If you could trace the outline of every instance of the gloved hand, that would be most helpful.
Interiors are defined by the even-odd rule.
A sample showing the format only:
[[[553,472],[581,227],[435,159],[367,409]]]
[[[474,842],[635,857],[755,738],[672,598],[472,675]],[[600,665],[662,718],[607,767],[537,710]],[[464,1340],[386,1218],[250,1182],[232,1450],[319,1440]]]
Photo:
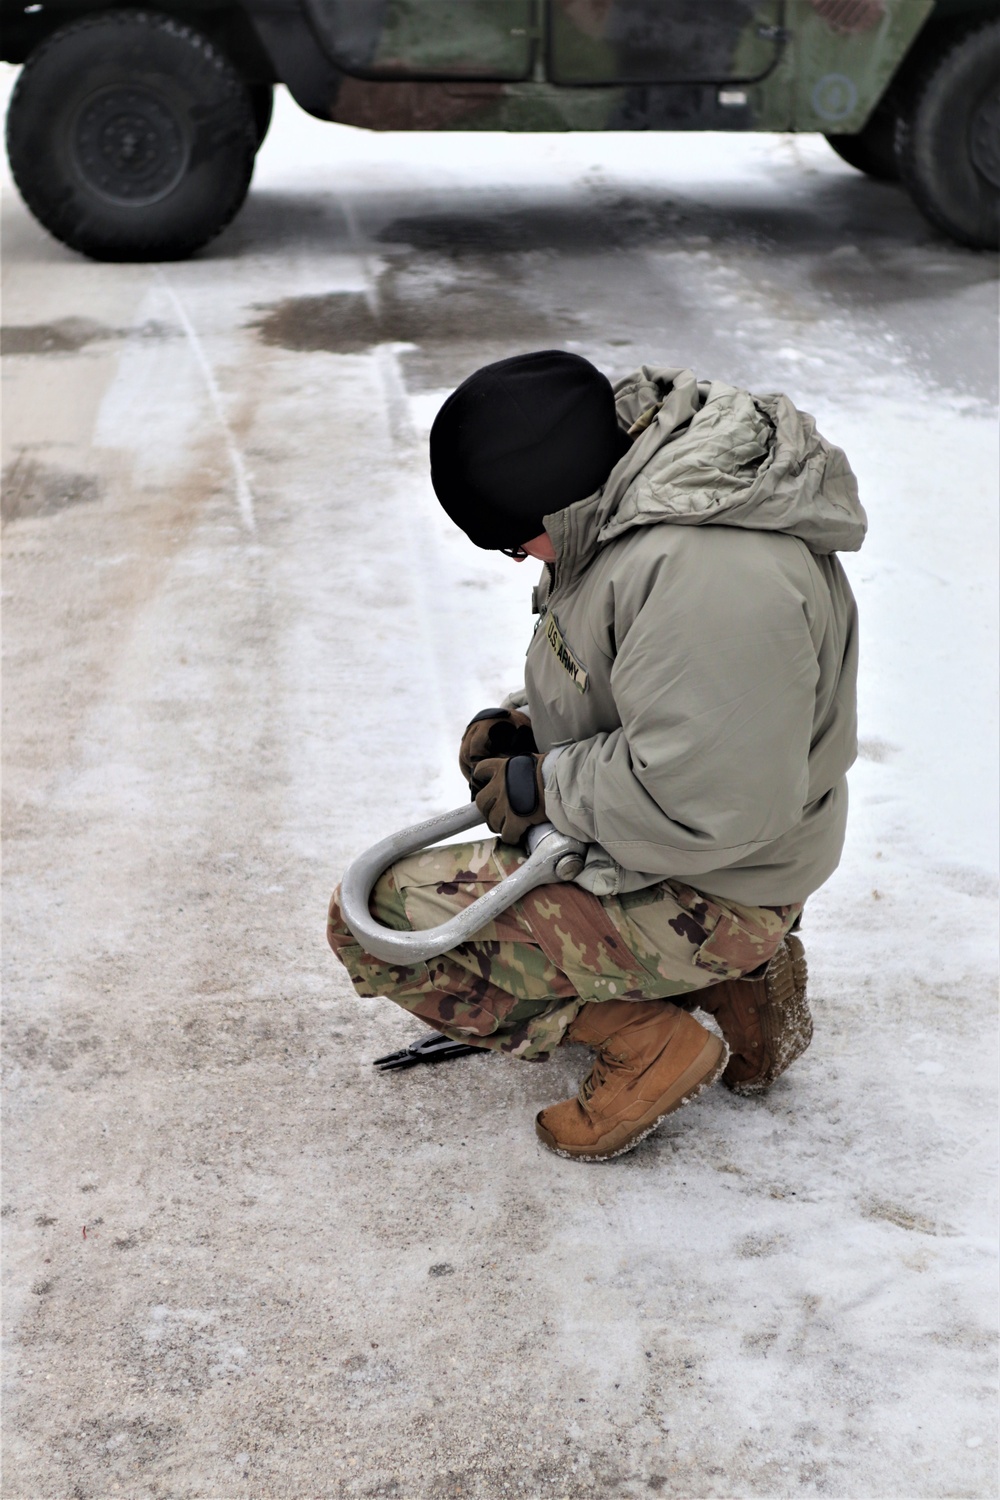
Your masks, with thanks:
[[[459,762],[462,773],[475,793],[476,789],[473,774],[476,767],[483,760],[494,757],[531,754],[537,750],[529,718],[519,711],[499,708],[489,708],[481,711],[470,721],[463,735],[459,752]]]
[[[542,769],[543,753],[484,759],[478,763],[472,784],[476,803],[489,827],[503,842],[515,844],[520,842],[529,826],[546,821]]]

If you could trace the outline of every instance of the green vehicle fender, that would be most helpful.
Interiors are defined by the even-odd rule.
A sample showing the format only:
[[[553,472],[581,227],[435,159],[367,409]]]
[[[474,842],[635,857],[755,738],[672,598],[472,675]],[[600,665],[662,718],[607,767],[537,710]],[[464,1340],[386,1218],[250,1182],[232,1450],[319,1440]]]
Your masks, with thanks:
[[[759,128],[788,128],[799,131],[849,134],[861,130],[881,100],[909,50],[934,9],[934,0],[811,0],[790,0],[788,8],[793,20],[788,51],[782,66],[788,70],[791,108],[787,125],[771,124],[765,103]],[[848,24],[852,11],[856,19]]]
[[[787,130],[850,133],[863,128],[935,7],[934,0],[459,0],[303,0],[304,11],[325,52],[343,77],[329,114],[339,121],[376,128],[541,130],[676,129]]]

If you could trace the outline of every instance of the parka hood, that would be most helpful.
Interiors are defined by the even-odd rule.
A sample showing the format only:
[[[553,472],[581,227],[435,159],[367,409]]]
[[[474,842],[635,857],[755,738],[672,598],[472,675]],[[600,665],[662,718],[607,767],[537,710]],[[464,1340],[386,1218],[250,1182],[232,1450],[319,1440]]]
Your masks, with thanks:
[[[820,436],[813,418],[780,394],[757,396],[721,382],[698,382],[690,370],[644,366],[613,386],[620,423],[634,439],[631,448],[613,468],[604,486],[596,494],[544,519],[559,556],[559,575],[575,574],[599,548],[635,527],[657,524],[714,525],[787,533],[800,539],[817,555],[860,549],[868,522],[859,500],[857,482],[843,451]]]

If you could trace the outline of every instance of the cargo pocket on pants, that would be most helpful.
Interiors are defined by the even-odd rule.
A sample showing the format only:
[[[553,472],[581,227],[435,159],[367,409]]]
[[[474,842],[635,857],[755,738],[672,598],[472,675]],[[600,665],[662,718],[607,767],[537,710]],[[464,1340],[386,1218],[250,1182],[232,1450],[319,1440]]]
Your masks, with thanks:
[[[704,943],[699,948],[694,957],[694,963],[720,980],[734,979],[751,972],[769,961],[780,946],[795,914],[802,909],[798,906],[775,910],[760,907],[758,919],[754,914],[754,909],[745,909],[739,914],[708,901],[709,918],[718,911],[718,918]]]

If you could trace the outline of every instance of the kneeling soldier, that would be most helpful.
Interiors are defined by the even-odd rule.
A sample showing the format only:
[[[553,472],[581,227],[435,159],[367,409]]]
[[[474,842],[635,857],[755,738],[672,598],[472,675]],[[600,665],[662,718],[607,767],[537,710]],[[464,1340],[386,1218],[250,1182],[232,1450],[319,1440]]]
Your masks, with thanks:
[[[629,1150],[665,1116],[719,1078],[739,1094],[765,1090],[808,1046],[812,1033],[799,924],[804,902],[838,866],[848,810],[845,774],[856,754],[857,608],[835,551],[860,548],[867,525],[848,461],[784,395],[758,396],[681,370],[645,367],[613,386],[586,359],[547,350],[500,361],[474,373],[444,402],[431,431],[431,478],[441,505],[477,546],[546,564],[534,601],[539,620],[527,656],[524,692],[473,717],[462,738],[459,762],[495,839],[431,850],[396,863],[374,888],[372,911],[391,928],[426,928],[450,917],[519,865],[526,828],[543,820],[591,846],[576,884],[540,887],[459,948],[411,968],[384,964],[363,951],[344,924],[335,892],[327,934],[360,995],[389,997],[448,1037],[528,1059],[545,1058],[563,1039],[586,1043],[597,1056],[576,1097],[540,1111],[536,1128],[544,1144],[566,1156],[600,1160]],[[724,1041],[689,1013],[697,1007],[714,1017]]]

